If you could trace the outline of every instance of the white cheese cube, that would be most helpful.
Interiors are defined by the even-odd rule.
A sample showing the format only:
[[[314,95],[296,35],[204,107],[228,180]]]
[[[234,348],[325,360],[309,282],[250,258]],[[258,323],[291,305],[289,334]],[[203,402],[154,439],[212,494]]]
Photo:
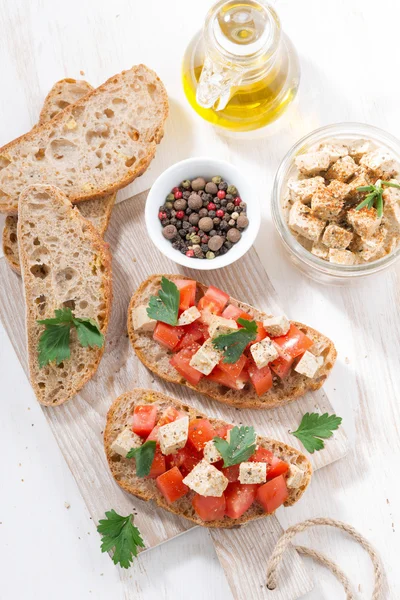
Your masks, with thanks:
[[[378,230],[375,234],[370,237],[366,239],[362,240],[362,244],[359,252],[359,256],[364,260],[368,262],[380,258],[386,254],[386,242],[388,233],[386,228],[382,226]]]
[[[382,220],[382,217],[378,217],[377,211],[374,207],[370,208],[365,207],[360,210],[352,209],[347,212],[347,222],[352,225],[356,233],[364,239],[368,238],[374,235],[378,230]]]
[[[266,468],[267,466],[265,462],[241,462],[239,468],[239,482],[242,484],[255,484],[262,483],[266,482]]]
[[[315,242],[317,243],[314,243],[311,249],[311,253],[316,256],[323,259],[327,259],[329,250],[324,244],[320,242]]]
[[[318,241],[325,226],[325,222],[312,215],[309,207],[298,201],[296,201],[292,206],[289,213],[289,226],[294,232],[299,234],[312,241]],[[313,197],[312,202],[318,196],[317,192]]]
[[[300,172],[307,175],[313,175],[328,169],[330,164],[330,154],[326,151],[318,151],[316,152],[312,152],[305,154],[300,155],[295,158],[295,163]]]
[[[184,311],[180,316],[178,320],[178,326],[183,326],[188,325],[200,318],[201,314],[199,310],[198,310],[196,306],[192,306]]]
[[[312,197],[315,192],[325,187],[325,183],[323,177],[319,176],[315,177],[301,180],[290,180],[288,183],[288,187],[290,191],[290,197],[292,201],[299,201],[307,205],[311,200]]]
[[[223,458],[222,457],[220,453],[217,449],[215,445],[213,440],[207,441],[204,447],[204,458],[209,464],[214,463],[219,461]]]
[[[143,440],[128,427],[123,430],[111,444],[111,450],[116,453],[124,457],[125,457],[132,448],[138,448],[143,444]]]
[[[279,354],[275,344],[268,338],[264,338],[263,340],[250,346],[250,351],[255,362],[257,367],[261,369],[269,363],[273,361],[277,358]]]
[[[347,146],[341,143],[337,142],[326,142],[328,143],[321,144],[318,150],[328,152],[331,162],[334,162],[343,157],[349,154],[349,151]]]
[[[295,465],[291,464],[289,467],[288,474],[286,481],[287,487],[290,488],[299,488],[303,481],[304,473],[300,468]]]
[[[231,319],[227,319],[216,315],[213,315],[211,319],[208,327],[208,331],[211,338],[213,338],[226,334],[230,333],[234,330],[238,329],[238,325],[235,320]]]
[[[332,223],[326,227],[322,237],[322,243],[329,248],[344,249],[348,247],[354,237],[352,232]]]
[[[203,459],[193,469],[183,480],[184,484],[197,493],[203,496],[221,497],[228,484],[228,479],[223,474],[223,473]]]
[[[267,317],[263,322],[263,326],[269,335],[275,337],[287,334],[290,328],[290,323],[286,316],[282,315],[283,316],[275,316]]]
[[[397,235],[400,230],[400,189],[392,188],[386,188],[383,193],[384,205],[384,209],[383,222],[391,233],[396,233]],[[397,181],[393,180],[394,183],[398,183]]]
[[[358,168],[357,164],[355,162],[351,156],[345,156],[335,162],[330,168],[326,174],[326,178],[330,180],[338,180],[342,182],[346,182],[351,176],[355,174]]]
[[[360,164],[365,166],[379,176],[387,178],[393,176],[398,170],[399,165],[397,163],[393,155],[389,152],[381,148],[375,150],[364,155],[360,160]]]
[[[206,341],[192,357],[189,364],[192,367],[205,375],[209,375],[214,368],[219,362],[221,358],[223,353],[215,349],[212,342],[211,338]]]
[[[354,265],[356,262],[356,257],[352,251],[346,250],[335,249],[331,248],[329,251],[329,262],[336,264],[347,265]]]
[[[151,318],[147,315],[147,306],[141,304],[141,306],[134,308],[131,315],[132,323],[134,331],[139,330],[139,329],[143,331],[153,331],[156,325],[157,321]]]
[[[158,441],[159,441],[162,454],[167,455],[172,454],[184,447],[188,438],[189,416],[185,416],[163,426],[162,425],[158,431]]]
[[[349,153],[357,162],[361,159],[364,154],[372,152],[375,148],[374,144],[370,140],[360,139],[361,140],[356,140],[351,143],[349,149]]]
[[[294,368],[295,371],[309,378],[313,378],[323,363],[323,357],[317,357],[309,351],[306,351],[301,358],[297,364]]]

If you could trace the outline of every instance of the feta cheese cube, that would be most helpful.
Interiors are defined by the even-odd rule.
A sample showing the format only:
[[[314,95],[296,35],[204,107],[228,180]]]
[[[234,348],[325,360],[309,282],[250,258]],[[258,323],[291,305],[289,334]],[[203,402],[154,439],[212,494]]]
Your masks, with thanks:
[[[400,189],[392,188],[386,188],[383,193],[384,205],[384,212],[382,222],[391,234],[398,234],[400,230]],[[394,180],[395,183],[399,183],[397,182]]]
[[[203,459],[191,471],[183,480],[184,484],[197,493],[203,496],[221,497],[228,484],[228,479],[223,474],[223,473]]]
[[[294,368],[295,371],[309,378],[313,378],[316,374],[320,367],[323,363],[323,357],[317,357],[309,351],[305,351],[305,352],[297,364]]]
[[[326,174],[326,179],[338,180],[342,182],[346,182],[351,176],[355,174],[358,168],[357,164],[355,162],[351,156],[345,156],[335,162],[329,169]]]
[[[162,454],[167,455],[172,454],[184,447],[188,438],[189,416],[185,416],[170,423],[168,423],[160,427],[158,431],[158,440]]]
[[[364,239],[371,237],[376,233],[381,223],[382,218],[378,217],[376,209],[364,207],[361,210],[351,209],[347,212],[347,222],[352,225],[356,233]]]
[[[317,191],[325,187],[325,183],[323,177],[319,176],[301,180],[292,180],[288,182],[288,186],[290,193],[290,197],[292,201],[299,201],[307,205],[311,200],[312,195]]]
[[[391,177],[398,172],[399,166],[393,155],[382,148],[379,148],[364,155],[360,160],[360,164],[363,165],[373,172],[376,177],[380,177],[386,179]]]
[[[372,152],[375,148],[374,143],[369,140],[359,139],[361,140],[356,140],[351,143],[349,147],[349,153],[352,158],[357,162],[361,159],[364,154]]]
[[[329,250],[324,244],[320,242],[315,242],[317,243],[314,243],[311,249],[311,253],[318,257],[323,259],[327,259]]]
[[[326,223],[312,215],[309,207],[297,201],[292,206],[289,215],[289,227],[295,232],[312,241],[317,241],[322,233]],[[318,193],[313,196],[314,199]]]
[[[287,334],[290,328],[290,323],[286,316],[282,315],[280,316],[271,316],[266,318],[263,322],[263,326],[269,335],[275,337]]]
[[[295,163],[297,167],[302,174],[309,175],[313,175],[318,173],[322,171],[326,171],[329,167],[330,163],[330,157],[328,151],[319,151],[298,155],[295,159]]]
[[[223,458],[222,457],[220,453],[217,449],[215,445],[213,440],[209,440],[205,445],[203,450],[204,454],[204,458],[209,464],[214,463],[219,461]]]
[[[353,252],[346,250],[332,249],[332,247],[329,251],[329,262],[336,264],[347,265],[354,265],[356,262],[356,258]]]
[[[349,193],[351,188],[349,184],[336,180],[332,180],[327,187],[327,189],[330,193],[335,199],[344,200]]]
[[[117,437],[111,444],[111,450],[116,453],[124,457],[125,457],[132,448],[137,448],[141,446],[144,441],[127,426]]]
[[[387,231],[385,227],[380,227],[376,233],[368,238],[362,240],[362,245],[359,254],[360,257],[366,262],[379,259],[387,253],[386,249]]]
[[[359,187],[375,184],[376,178],[372,178],[366,167],[359,167],[357,173],[353,179],[347,184],[349,187],[348,196],[351,200],[355,201],[360,198],[360,202],[364,194],[362,192],[358,192],[357,189]]]
[[[133,328],[135,331],[139,329],[143,331],[153,331],[156,325],[157,321],[151,318],[147,315],[147,306],[143,305],[137,307],[132,310],[131,316]]]
[[[341,158],[349,154],[348,148],[345,144],[338,142],[333,141],[331,142],[327,142],[319,144],[318,149],[319,151],[323,151],[328,152],[331,163],[336,161]]]
[[[213,315],[211,319],[208,327],[208,331],[211,338],[218,337],[220,335],[227,334],[232,332],[232,330],[238,329],[238,325],[235,320],[231,319],[227,319],[216,315]]]
[[[214,368],[219,362],[223,354],[222,352],[214,348],[211,337],[204,343],[192,357],[189,364],[192,367],[205,375],[209,375]]]
[[[350,231],[334,224],[329,224],[326,228],[323,234],[322,239],[322,243],[329,248],[344,249],[348,247],[351,242],[354,234]]]
[[[178,320],[178,326],[183,326],[188,325],[200,318],[201,314],[199,310],[198,310],[196,306],[193,306],[183,311]]]
[[[339,197],[334,197],[330,190],[326,187],[323,191],[318,192],[313,195],[311,202],[311,212],[313,216],[319,220],[324,226],[327,220],[337,217],[342,211],[344,204],[344,199]],[[317,237],[314,241],[318,241]]]
[[[289,469],[287,473],[287,477],[286,482],[288,488],[296,488],[300,487],[303,481],[304,475],[304,471],[295,465],[290,464]]]
[[[266,468],[267,466],[265,462],[242,462],[239,466],[239,482],[242,484],[255,484],[262,483],[266,482]]]
[[[279,355],[277,348],[273,341],[268,338],[264,338],[263,340],[250,346],[250,351],[257,367],[260,369],[264,367],[269,363],[275,360]]]

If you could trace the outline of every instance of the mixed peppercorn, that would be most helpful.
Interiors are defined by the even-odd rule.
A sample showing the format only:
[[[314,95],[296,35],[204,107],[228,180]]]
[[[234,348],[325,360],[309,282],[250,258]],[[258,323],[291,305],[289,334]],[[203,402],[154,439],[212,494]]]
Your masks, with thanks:
[[[166,198],[164,204],[160,206],[158,216],[163,228],[163,236],[172,243],[174,248],[189,257],[203,259],[213,259],[228,252],[241,238],[242,232],[249,224],[246,212],[246,204],[240,197],[238,191],[234,185],[230,185],[219,176],[215,176],[209,181],[202,177],[182,181],[180,185],[173,188]]]

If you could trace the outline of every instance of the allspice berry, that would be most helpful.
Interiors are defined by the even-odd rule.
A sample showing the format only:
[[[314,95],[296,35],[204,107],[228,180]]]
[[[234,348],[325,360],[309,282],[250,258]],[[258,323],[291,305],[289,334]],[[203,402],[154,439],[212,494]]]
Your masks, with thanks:
[[[240,215],[237,220],[237,227],[240,229],[244,229],[248,226],[249,222],[249,220],[246,216]]]
[[[174,209],[177,211],[184,210],[187,208],[187,204],[186,200],[182,198],[182,199],[175,200],[174,205]]]
[[[237,230],[239,229],[231,228],[227,233],[227,237],[228,241],[233,242],[231,243],[236,243],[241,239],[241,235],[240,231]]]
[[[216,195],[218,191],[218,187],[215,183],[211,181],[206,184],[205,189],[206,193]]]
[[[199,222],[200,217],[199,216],[197,213],[192,213],[189,217],[189,223],[194,226],[197,226]]]
[[[216,235],[209,239],[208,244],[209,249],[214,252],[218,251],[222,246],[224,242],[224,238],[222,236]]]
[[[198,225],[200,230],[207,232],[211,231],[213,228],[213,220],[209,217],[203,217],[199,220],[199,224]]]
[[[177,228],[173,225],[170,224],[163,228],[162,233],[164,237],[168,240],[173,240],[177,235]]]
[[[201,177],[199,177],[191,181],[192,190],[195,191],[204,190],[204,189],[206,185],[205,179]]]
[[[192,193],[189,198],[188,201],[188,205],[190,209],[195,210],[199,210],[202,206],[202,201],[201,197],[197,194],[196,193]]]

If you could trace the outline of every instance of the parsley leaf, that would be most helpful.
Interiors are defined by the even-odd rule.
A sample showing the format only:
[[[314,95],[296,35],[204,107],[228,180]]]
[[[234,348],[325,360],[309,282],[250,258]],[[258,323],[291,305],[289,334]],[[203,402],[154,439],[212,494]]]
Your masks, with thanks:
[[[139,477],[144,477],[149,475],[151,467],[154,457],[156,449],[156,441],[146,441],[144,444],[137,448],[131,448],[127,454],[126,458],[135,458],[136,462],[136,475]]]
[[[40,336],[38,344],[38,354],[39,365],[40,369],[54,360],[58,366],[64,360],[70,358],[70,332],[72,326],[76,328],[78,339],[81,345],[85,347],[89,346],[91,347],[95,346],[102,347],[104,343],[104,336],[100,331],[96,322],[92,319],[75,317],[70,308],[55,309],[55,317],[36,321],[39,324],[45,325],[45,329]]]
[[[162,276],[161,283],[161,288],[158,293],[158,296],[151,296],[147,310],[147,315],[151,318],[168,324],[173,326],[177,325],[180,296],[178,288],[174,282]]]
[[[356,188],[358,192],[369,192],[363,201],[356,206],[356,210],[358,211],[365,207],[369,209],[375,207],[377,211],[377,216],[382,218],[384,205],[383,202],[383,194],[384,190],[383,186],[392,187],[400,189],[400,185],[393,182],[383,181],[379,179],[376,181],[375,185],[361,186]]]
[[[321,414],[315,413],[305,413],[297,430],[291,433],[300,440],[308,452],[312,453],[316,450],[318,451],[324,448],[324,443],[321,438],[325,439],[329,438],[333,435],[333,431],[338,429],[342,421],[342,418],[335,415],[328,415],[328,413]]]
[[[247,460],[253,455],[256,450],[256,435],[253,427],[243,426],[239,427],[236,426],[230,430],[229,442],[219,437],[214,438],[214,442],[215,446],[222,456],[224,460],[224,467],[231,466]]]
[[[256,339],[257,333],[257,323],[255,322],[240,318],[236,321],[243,327],[230,333],[221,335],[212,340],[214,347],[218,350],[223,351],[223,362],[230,364],[237,362],[248,344]]]
[[[145,547],[142,537],[137,527],[133,525],[133,515],[131,514],[125,517],[118,515],[113,509],[105,513],[106,519],[100,520],[97,530],[102,536],[101,552],[108,552],[114,548],[113,561],[115,565],[119,563],[122,568],[128,568],[138,553],[137,547]]]

